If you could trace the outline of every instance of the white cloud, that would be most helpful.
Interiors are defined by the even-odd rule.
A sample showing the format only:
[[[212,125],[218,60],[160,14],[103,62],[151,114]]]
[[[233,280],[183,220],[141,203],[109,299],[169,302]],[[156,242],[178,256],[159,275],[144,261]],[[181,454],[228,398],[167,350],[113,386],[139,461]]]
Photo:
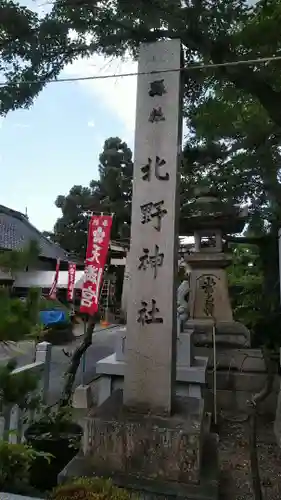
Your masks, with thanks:
[[[19,1],[20,5],[24,6],[31,10],[35,12],[41,17],[45,16],[51,10],[53,2],[50,0],[51,1],[45,0],[21,0]]]
[[[88,91],[92,93],[102,101],[104,108],[116,114],[123,124],[130,138],[131,138],[134,131],[135,125],[136,89],[137,80],[136,76],[129,76],[125,77],[121,77],[90,80],[86,80],[78,82]],[[87,60],[78,60],[64,70],[69,76],[82,77],[109,75],[114,75],[132,73],[137,72],[137,63],[129,59],[125,61],[115,58],[113,59],[105,58],[99,55],[95,55]]]
[[[88,121],[87,126],[93,128],[95,127],[95,122],[93,120],[89,120],[91,121]]]
[[[30,125],[28,124],[22,123],[18,122],[20,123],[15,123],[14,126],[16,128],[25,129],[30,127]]]

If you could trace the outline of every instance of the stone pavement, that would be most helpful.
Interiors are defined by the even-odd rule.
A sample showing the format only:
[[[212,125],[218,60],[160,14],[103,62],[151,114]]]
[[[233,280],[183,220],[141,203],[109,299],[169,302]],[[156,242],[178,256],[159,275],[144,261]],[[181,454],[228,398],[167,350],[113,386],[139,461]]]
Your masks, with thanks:
[[[81,337],[84,333],[84,326],[82,321],[73,326],[73,333],[76,338]],[[97,324],[95,328],[95,332],[97,332],[114,328],[116,328],[117,325],[111,324],[108,326],[106,326],[106,327],[101,324]]]
[[[93,342],[86,353],[86,362],[85,383],[87,384],[91,382],[95,376],[96,372],[96,362],[103,358],[112,354],[115,350],[115,341],[116,335],[122,327],[120,326],[105,328],[97,328],[93,334]],[[69,365],[70,359],[64,354],[63,350],[71,353],[81,342],[81,338],[77,338],[70,344],[62,346],[53,346],[52,351],[50,382],[48,404],[52,405],[56,403],[60,396],[63,385],[63,376]],[[22,366],[29,363],[33,362],[34,350],[34,343],[25,341],[17,344],[17,346],[7,345],[9,346],[1,345],[0,360],[8,356],[17,358],[18,366]],[[75,380],[75,387],[81,383],[81,363]]]

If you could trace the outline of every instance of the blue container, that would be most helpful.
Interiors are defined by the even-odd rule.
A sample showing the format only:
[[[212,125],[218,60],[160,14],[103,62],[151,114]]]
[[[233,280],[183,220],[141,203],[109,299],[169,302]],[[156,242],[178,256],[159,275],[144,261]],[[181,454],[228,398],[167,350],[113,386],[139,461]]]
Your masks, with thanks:
[[[40,312],[40,321],[44,326],[48,326],[51,325],[68,321],[68,317],[65,311],[57,310],[48,310],[50,311],[45,310]]]

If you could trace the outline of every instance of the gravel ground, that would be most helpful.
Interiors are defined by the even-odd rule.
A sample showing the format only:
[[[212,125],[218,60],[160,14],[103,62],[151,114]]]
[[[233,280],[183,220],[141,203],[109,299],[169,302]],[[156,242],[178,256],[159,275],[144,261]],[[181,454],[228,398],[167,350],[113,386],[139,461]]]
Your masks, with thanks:
[[[238,422],[222,419],[220,423],[219,430],[220,441],[219,446],[219,454],[221,474],[221,489],[220,500],[254,500],[252,489],[250,469],[248,435],[248,424],[245,422]],[[273,432],[273,421],[259,416],[258,427],[258,441],[257,445],[261,478],[263,489],[263,500],[276,500],[281,498],[281,451],[276,444]]]

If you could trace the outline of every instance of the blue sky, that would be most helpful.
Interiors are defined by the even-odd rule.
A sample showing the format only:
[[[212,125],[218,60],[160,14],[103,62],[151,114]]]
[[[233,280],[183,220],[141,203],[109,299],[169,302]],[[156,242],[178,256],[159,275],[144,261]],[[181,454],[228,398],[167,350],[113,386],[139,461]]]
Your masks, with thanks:
[[[23,212],[27,211],[31,222],[40,230],[52,230],[54,223],[61,212],[55,207],[54,202],[58,194],[66,194],[74,184],[88,185],[90,180],[97,177],[98,158],[105,139],[111,136],[118,136],[127,142],[132,149],[135,113],[136,78],[131,77],[82,82],[49,84],[38,97],[30,109],[11,112],[0,123],[0,164],[1,172],[0,195],[0,204]],[[136,71],[136,65],[130,61],[108,61],[99,56],[94,56],[91,60],[83,61],[79,60],[65,69],[62,76],[88,76],[98,74],[111,74]]]

